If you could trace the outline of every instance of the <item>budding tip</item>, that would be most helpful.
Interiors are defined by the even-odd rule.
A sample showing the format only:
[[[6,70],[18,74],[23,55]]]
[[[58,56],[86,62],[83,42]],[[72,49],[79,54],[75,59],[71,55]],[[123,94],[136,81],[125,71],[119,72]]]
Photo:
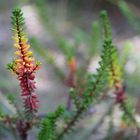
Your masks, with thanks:
[[[103,18],[107,16],[107,11],[106,10],[102,10],[100,14],[101,17]]]

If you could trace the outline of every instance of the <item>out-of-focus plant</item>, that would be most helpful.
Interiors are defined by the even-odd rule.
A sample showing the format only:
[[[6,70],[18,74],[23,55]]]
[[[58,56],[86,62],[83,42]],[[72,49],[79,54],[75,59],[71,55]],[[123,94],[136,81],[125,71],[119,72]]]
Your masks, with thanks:
[[[127,61],[128,63],[129,57],[130,56],[133,46],[132,42],[128,40],[128,41],[125,42],[122,50],[122,54],[121,59],[122,57],[121,64],[123,67],[124,65],[124,69],[125,68]]]
[[[110,0],[109,1],[117,5],[122,13],[128,20],[128,21],[132,26],[137,33],[140,33],[139,27],[140,25],[140,18],[135,15],[130,8],[128,4],[125,0],[120,0],[116,1]]]
[[[55,72],[59,75],[60,79],[67,87],[74,88],[76,87],[77,91],[79,90],[80,91],[82,89],[79,87],[83,86],[84,86],[85,80],[86,82],[85,76],[81,76],[86,72],[87,74],[87,71],[92,59],[95,55],[99,53],[100,47],[100,26],[98,22],[97,21],[92,23],[92,26],[90,35],[81,30],[78,30],[74,36],[73,38],[73,42],[70,42],[65,36],[61,35],[55,26],[52,22],[51,16],[49,14],[49,8],[47,4],[47,1],[41,0],[43,1],[36,0],[36,6],[42,22],[46,31],[49,31],[50,35],[54,38],[54,42],[56,42],[59,49],[64,56],[66,65],[66,68],[68,72],[65,75],[63,72],[54,62],[51,66],[54,67]],[[86,52],[84,52],[84,55],[81,55],[81,62],[79,66],[78,59],[78,48],[80,51],[80,46],[81,44],[85,44],[87,47]],[[53,54],[47,55],[47,51],[45,57],[44,53],[40,54],[39,53],[41,51],[37,51],[40,56],[44,58],[46,61],[46,57],[53,56]],[[68,108],[71,108],[71,100],[69,96],[68,98],[67,104]],[[35,46],[34,48],[37,50],[38,50]],[[49,61],[46,62],[49,63]]]
[[[31,39],[30,37],[31,44],[32,44],[34,49],[37,53],[39,56],[43,58],[43,60],[49,64],[50,64],[51,68],[52,66],[55,71],[57,77],[58,76],[60,80],[62,80],[63,83],[64,81],[64,74],[62,70],[60,69],[56,63],[56,62],[54,58],[53,54],[49,53],[50,52],[46,47],[45,49],[43,45],[37,38],[33,37]]]

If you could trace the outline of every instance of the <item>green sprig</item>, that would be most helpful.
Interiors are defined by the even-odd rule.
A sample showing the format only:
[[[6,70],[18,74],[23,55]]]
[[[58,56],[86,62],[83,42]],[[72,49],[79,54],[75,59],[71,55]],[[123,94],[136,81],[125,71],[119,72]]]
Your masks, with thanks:
[[[56,136],[56,128],[55,130],[56,126],[56,122],[59,117],[64,113],[64,108],[60,106],[61,107],[58,107],[56,111],[52,113],[49,113],[46,117],[46,118],[42,120],[41,127],[41,129],[39,133],[38,138],[40,140],[54,140]]]
[[[11,20],[12,28],[11,30],[16,33],[20,34],[20,36],[24,35],[23,31],[24,29],[25,22],[23,21],[25,20],[23,16],[23,14],[20,8],[15,8],[12,13],[11,19],[12,21]]]

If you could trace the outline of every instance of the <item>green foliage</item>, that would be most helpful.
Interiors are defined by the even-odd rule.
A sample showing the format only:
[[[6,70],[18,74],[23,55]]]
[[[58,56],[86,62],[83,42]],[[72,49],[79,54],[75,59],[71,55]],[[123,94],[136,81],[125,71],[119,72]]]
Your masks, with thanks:
[[[128,2],[126,2],[123,0],[119,0],[118,2],[118,6],[123,14],[124,14],[124,17],[125,15],[131,25],[134,27],[135,31],[137,31],[139,34],[140,32],[139,28],[140,24],[140,19],[138,19],[138,16],[137,18],[129,7],[127,3]]]
[[[47,31],[49,31],[49,32],[53,37],[56,42],[57,42],[58,46],[58,47],[62,53],[63,53],[67,60],[69,60],[74,54],[75,45],[71,44],[67,39],[60,34],[53,24],[52,22],[51,24],[51,18],[50,18],[48,13],[49,11],[48,12],[47,2],[43,0],[42,1],[38,0],[36,0],[36,7],[37,5],[39,15],[40,15],[43,22],[45,26]]]
[[[58,107],[56,111],[52,113],[49,113],[46,117],[46,118],[42,120],[41,127],[41,129],[39,133],[38,138],[40,140],[54,140],[56,136],[56,129],[55,131],[56,126],[56,122],[59,117],[64,113],[64,108],[62,107]]]
[[[107,14],[106,11],[103,11],[101,14],[104,31],[104,36],[106,41],[106,39],[111,39],[110,46],[110,56],[109,60],[110,59],[108,75],[108,80],[109,84],[111,87],[115,87],[119,85],[117,84],[121,84],[121,67],[119,63],[119,58],[117,49],[113,43],[112,40],[112,36],[111,25]]]
[[[130,55],[131,55],[130,51],[131,53],[133,46],[132,42],[128,40],[128,41],[125,42],[122,50],[121,61],[121,65],[123,66],[123,70],[124,72],[124,67],[128,61]]]
[[[132,101],[130,98],[128,98],[124,101],[124,105],[122,106],[123,110],[122,120],[128,125],[132,125],[133,124],[137,126],[139,124],[135,124],[137,123],[134,117],[135,111]]]
[[[139,17],[137,17],[133,11],[134,10],[129,7],[129,2],[128,2],[125,0],[116,0],[118,1],[111,0],[107,0],[110,2],[118,6],[118,7],[124,16],[126,17],[128,21],[132,26],[137,33],[140,33],[139,27],[140,25],[140,21]]]
[[[100,49],[100,40],[101,36],[100,31],[100,26],[99,22],[95,21],[92,23],[92,30],[91,28],[92,32],[91,30],[90,41],[89,54],[93,56],[93,55],[98,53]]]
[[[50,54],[48,49],[46,48],[44,48],[44,46],[43,45],[37,38],[33,37],[29,39],[31,40],[30,41],[33,47],[37,53],[37,54],[43,58],[44,58],[45,61],[50,64],[54,65],[55,61],[53,57],[54,56]],[[46,50],[44,52],[44,49]]]
[[[100,67],[98,68],[97,69],[97,74],[95,74],[89,75],[87,91],[84,93],[83,102],[83,106],[86,108],[88,108],[90,104],[91,104],[93,100],[96,102],[100,95],[99,93],[100,93],[105,85],[105,82],[107,78],[109,63],[110,65],[110,58],[112,47],[111,48],[112,43],[111,45],[111,40],[105,40],[103,46],[102,54],[101,57],[101,61],[99,63]]]
[[[24,35],[23,31],[25,22],[24,21],[23,13],[22,12],[20,8],[15,8],[12,13],[11,19],[13,20],[11,21],[12,27],[12,31],[16,33],[19,32],[20,36],[23,36]]]
[[[57,66],[56,62],[52,53],[50,53],[50,51],[46,48],[44,48],[44,46],[43,45],[37,38],[33,37],[29,39],[31,40],[30,41],[34,49],[39,56],[45,60],[45,62],[46,62],[52,66],[54,70],[55,74],[56,72],[56,76],[58,76],[62,81],[64,78],[64,74],[62,70]],[[44,49],[46,50],[44,52]]]
[[[50,21],[49,17],[50,19],[48,12],[48,7],[47,9],[48,3],[47,5],[47,0],[35,0],[36,5],[38,9],[38,11],[41,17],[46,25],[44,26],[49,27],[47,26],[51,24],[49,23]]]
[[[9,94],[6,96],[9,101],[9,103],[15,105],[16,104],[16,100],[15,96],[11,95],[13,94]]]
[[[58,43],[59,47],[64,54],[65,54],[67,60],[71,59],[74,55],[74,45],[70,44],[64,37],[59,37],[57,41],[58,41]]]
[[[108,38],[112,39],[112,34],[110,22],[108,18],[108,15],[106,11],[104,10],[103,10],[100,15],[101,15],[101,21],[103,26],[104,32],[104,38],[106,39],[110,39]]]
[[[0,121],[3,119],[5,115],[2,109],[0,107]]]
[[[14,73],[14,69],[15,61],[13,60],[12,62],[7,64],[7,69],[13,71]]]

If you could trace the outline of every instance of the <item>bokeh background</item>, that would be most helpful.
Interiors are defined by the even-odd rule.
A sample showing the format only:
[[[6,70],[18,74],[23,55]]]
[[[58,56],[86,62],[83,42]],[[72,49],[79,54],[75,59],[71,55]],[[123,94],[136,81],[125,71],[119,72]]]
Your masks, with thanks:
[[[36,75],[37,88],[36,92],[38,95],[40,102],[39,116],[42,116],[51,111],[54,111],[57,106],[61,104],[66,105],[68,96],[69,88],[67,82],[69,74],[69,70],[67,66],[67,55],[65,50],[65,46],[76,53],[73,53],[76,57],[79,70],[88,62],[86,60],[90,54],[90,60],[87,67],[87,72],[94,72],[98,66],[99,54],[100,56],[102,41],[102,34],[99,15],[100,11],[103,9],[107,10],[111,21],[113,34],[113,39],[119,51],[121,65],[123,66],[123,76],[125,85],[128,93],[137,108],[137,115],[140,111],[140,39],[140,2],[137,0],[128,0],[124,1],[120,0],[116,1],[106,0],[4,0],[0,0],[0,103],[1,107],[6,113],[10,115],[15,113],[15,109],[6,99],[11,95],[17,98],[17,102],[20,108],[22,108],[22,101],[20,95],[20,91],[19,84],[15,76],[8,71],[6,66],[14,57],[14,51],[12,38],[10,18],[12,9],[18,6],[22,8],[26,22],[26,29],[27,35],[32,46],[32,50],[34,51],[36,59],[42,62],[41,68]],[[82,131],[77,131],[77,135],[73,136],[73,140],[81,140],[86,131],[84,130],[90,130],[98,120],[104,114],[104,110],[109,107],[105,102],[91,111],[92,115],[87,117],[78,127]],[[106,125],[100,128],[98,132],[94,134],[94,140],[102,140],[106,135]],[[120,111],[116,110],[116,119],[120,115]],[[89,136],[89,139],[93,140],[93,136]],[[32,135],[30,139],[35,139]],[[92,55],[88,52],[93,51]]]

